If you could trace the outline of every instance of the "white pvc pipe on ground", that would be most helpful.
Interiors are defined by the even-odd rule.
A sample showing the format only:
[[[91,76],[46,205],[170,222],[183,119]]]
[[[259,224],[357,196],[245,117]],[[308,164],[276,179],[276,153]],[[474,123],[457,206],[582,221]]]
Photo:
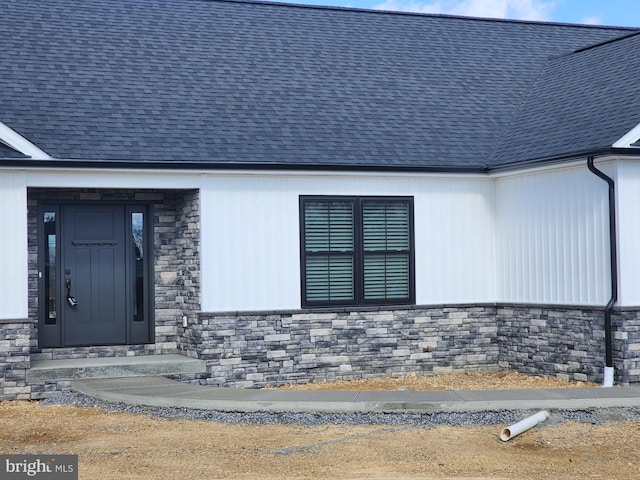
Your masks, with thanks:
[[[500,439],[503,441],[507,441],[537,425],[543,421],[549,418],[549,411],[541,411],[533,415],[526,418],[508,427],[504,428],[500,434]]]
[[[604,370],[604,376],[603,387],[608,388],[613,387],[614,375],[614,367],[606,367],[605,365]]]

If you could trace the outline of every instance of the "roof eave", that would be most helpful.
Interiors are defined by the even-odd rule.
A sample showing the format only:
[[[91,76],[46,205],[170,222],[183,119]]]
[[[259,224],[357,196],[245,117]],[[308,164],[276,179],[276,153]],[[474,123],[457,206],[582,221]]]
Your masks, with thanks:
[[[458,166],[436,165],[427,166],[413,165],[333,164],[319,164],[315,163],[299,164],[277,163],[233,162],[183,161],[171,161],[167,162],[157,161],[68,159],[0,158],[0,166],[7,167],[36,168],[74,168],[93,169],[97,168],[112,169],[161,170],[254,170],[277,171],[289,170],[300,171],[328,171],[397,172],[436,173],[486,174],[488,169],[484,166]]]
[[[599,157],[609,155],[632,156],[640,156],[640,148],[622,148],[608,146],[610,147],[602,147],[559,155],[506,163],[489,167],[487,173],[501,173],[556,165],[569,162],[575,160],[587,158],[591,156]]]
[[[50,158],[46,159],[28,158],[0,158],[0,167],[25,168],[121,169],[130,170],[200,170],[205,171],[254,170],[275,171],[352,172],[381,172],[461,174],[494,174],[557,165],[593,156],[600,157],[608,155],[629,156],[640,156],[640,147],[627,147],[623,148],[609,146],[552,156],[512,162],[492,166],[476,165],[459,166],[445,165],[411,165],[329,164],[311,163],[301,164],[279,163],[230,162],[188,161],[157,161],[62,159]]]

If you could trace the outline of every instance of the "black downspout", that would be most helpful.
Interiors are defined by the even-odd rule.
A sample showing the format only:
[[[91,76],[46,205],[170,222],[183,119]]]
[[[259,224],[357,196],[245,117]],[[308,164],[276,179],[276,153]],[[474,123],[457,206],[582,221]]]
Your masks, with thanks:
[[[609,189],[609,228],[610,250],[611,291],[611,297],[605,309],[604,327],[605,331],[605,355],[606,367],[613,367],[613,351],[611,316],[618,297],[617,249],[616,219],[615,196],[615,181],[594,166],[594,157],[590,156],[587,160],[587,165],[589,170],[600,178],[607,182]]]

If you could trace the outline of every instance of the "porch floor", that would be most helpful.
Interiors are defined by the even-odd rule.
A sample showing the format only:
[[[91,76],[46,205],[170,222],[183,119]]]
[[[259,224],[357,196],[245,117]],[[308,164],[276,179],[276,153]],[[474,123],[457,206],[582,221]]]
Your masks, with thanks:
[[[76,380],[80,379],[157,376],[206,373],[206,362],[204,361],[176,354],[156,355],[96,358],[87,358],[52,360],[37,360],[31,362],[31,367],[27,374],[28,383],[43,381]]]

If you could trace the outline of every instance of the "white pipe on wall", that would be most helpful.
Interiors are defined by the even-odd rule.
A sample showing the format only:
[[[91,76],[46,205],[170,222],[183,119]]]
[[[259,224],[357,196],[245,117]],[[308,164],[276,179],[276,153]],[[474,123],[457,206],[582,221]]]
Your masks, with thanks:
[[[543,421],[549,418],[549,411],[543,410],[508,427],[504,428],[500,434],[500,439],[503,441],[507,441],[537,425]]]
[[[608,388],[613,387],[614,375],[614,367],[606,367],[605,365],[604,370],[604,376],[603,387]]]

